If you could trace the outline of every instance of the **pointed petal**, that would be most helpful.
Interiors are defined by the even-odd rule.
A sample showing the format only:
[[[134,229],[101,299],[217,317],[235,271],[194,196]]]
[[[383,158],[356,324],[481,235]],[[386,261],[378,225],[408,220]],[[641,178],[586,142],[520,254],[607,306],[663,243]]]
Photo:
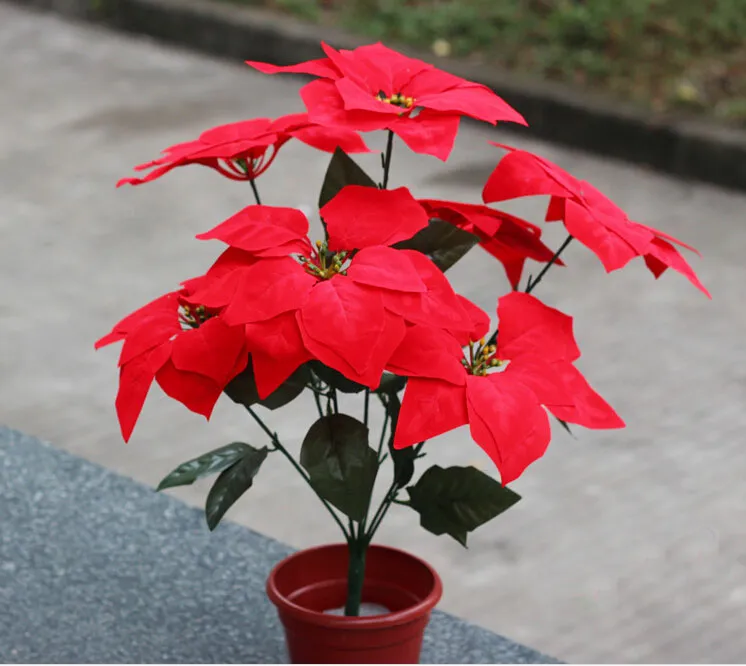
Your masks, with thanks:
[[[560,361],[554,364],[557,373],[561,376],[565,384],[568,395],[573,399],[573,406],[548,406],[548,408],[557,418],[592,429],[612,429],[625,427],[624,421],[619,417],[613,409],[588,383],[580,371],[570,363]]]
[[[453,148],[458,131],[461,116],[454,114],[445,114],[423,109],[415,116],[402,116],[389,121],[387,127],[403,140],[406,145],[415,153],[431,155],[443,161],[447,160]]]
[[[337,78],[339,75],[339,71],[328,58],[320,58],[322,59],[311,60],[299,63],[293,65],[281,66],[255,61],[245,61],[246,64],[262,73],[268,74],[283,73],[288,73],[309,74],[315,76],[327,78]]]
[[[432,438],[468,423],[465,387],[434,379],[412,378],[407,383],[404,394],[394,437],[394,448],[401,449]]]
[[[440,379],[456,385],[465,384],[466,372],[461,362],[463,358],[461,347],[454,337],[447,332],[420,325],[409,326],[402,341],[389,360],[386,369],[393,373],[401,376]]]
[[[121,366],[120,370],[119,387],[115,403],[116,410],[122,435],[125,442],[129,441],[133,430],[142,409],[154,377],[145,357],[139,357]]]
[[[398,250],[383,246],[370,246],[363,249],[355,255],[347,271],[348,278],[357,283],[397,291],[418,293],[425,292],[427,288],[407,255]]]
[[[216,403],[222,392],[222,387],[218,386],[214,381],[202,375],[178,370],[172,362],[168,362],[156,373],[156,380],[159,385],[166,395],[180,402],[190,410],[209,418]]]
[[[470,322],[470,327],[461,331],[453,332],[459,344],[465,346],[471,342],[475,342],[486,336],[490,328],[490,319],[488,314],[471,301],[457,293],[457,297],[468,317]]]
[[[310,275],[293,259],[286,257],[266,259],[246,268],[236,269],[189,298],[195,302],[203,304],[207,307],[216,308],[227,306],[221,316],[226,323],[231,326],[270,319],[280,314],[298,309],[303,305],[311,289],[316,283],[316,278]]]
[[[418,96],[414,91],[410,92],[415,98],[417,105],[437,111],[463,114],[479,120],[495,124],[499,121],[514,122],[525,126],[529,125],[523,116],[487,87],[462,81],[459,85],[448,90]]]
[[[356,185],[347,185],[338,194],[320,209],[320,213],[326,224],[329,237],[329,247],[334,250],[357,249],[380,245],[387,246],[409,238],[427,225],[428,219],[426,213],[413,197],[406,187],[388,190]]]
[[[655,276],[657,278],[669,267],[683,275],[697,288],[705,294],[708,298],[712,298],[710,293],[703,285],[694,271],[684,258],[672,244],[660,238],[655,238],[650,245],[648,251],[645,255],[645,261],[648,267]]]
[[[573,191],[559,182],[548,173],[546,168],[536,156],[525,151],[512,149],[509,153],[503,157],[489,177],[483,189],[482,197],[485,203],[495,202],[527,196],[546,195],[566,198],[573,195]]]
[[[110,333],[100,339],[95,343],[94,348],[98,349],[123,339],[132,331],[140,326],[146,321],[155,316],[175,317],[179,306],[179,292],[172,292],[161,296],[131,313],[125,317],[115,325]]]
[[[272,248],[305,238],[308,233],[309,225],[306,217],[299,209],[259,205],[252,205],[243,209],[211,230],[195,237],[201,240],[216,239],[236,248],[251,252]]]
[[[357,373],[363,373],[368,368],[379,337],[382,333],[384,315],[382,298],[379,292],[355,285],[350,279],[338,275],[331,279],[317,284],[311,291],[301,311],[300,323],[306,345],[314,355],[319,356],[319,350],[311,346],[310,341],[330,350],[346,361]]]
[[[587,209],[573,201],[568,200],[566,204],[565,225],[570,234],[594,253],[601,261],[607,272],[618,270],[639,254],[636,249],[616,233],[598,221]]]
[[[504,485],[518,478],[528,465],[543,455],[549,443],[551,434],[547,415],[530,389],[511,379],[503,373],[486,377],[468,376],[466,389],[469,424],[473,439],[491,458],[500,472],[501,480]]]
[[[445,276],[430,259],[421,253],[413,250],[398,250],[407,254],[427,287],[428,291],[418,294],[388,291],[383,294],[385,307],[411,323],[440,328],[456,332],[468,331],[472,325],[472,320]]]
[[[213,380],[213,382],[222,388],[232,379],[241,358],[245,367],[248,361],[248,353],[245,347],[245,335],[243,326],[232,327],[227,325],[218,317],[213,317],[195,329],[185,332],[173,341],[171,359],[176,369],[200,374]]]
[[[499,332],[497,353],[500,358],[508,359],[515,358],[523,354],[531,354],[545,361],[565,360],[572,361],[578,358],[580,354],[573,332],[572,317],[546,305],[531,295],[519,292],[513,292],[499,298],[498,303]]]

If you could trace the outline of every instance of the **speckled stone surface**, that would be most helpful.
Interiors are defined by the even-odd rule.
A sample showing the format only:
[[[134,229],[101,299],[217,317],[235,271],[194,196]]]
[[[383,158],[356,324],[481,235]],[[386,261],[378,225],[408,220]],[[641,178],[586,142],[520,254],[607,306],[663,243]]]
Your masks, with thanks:
[[[200,510],[13,430],[0,427],[0,660],[6,663],[281,663],[286,659],[282,631],[274,610],[264,593],[264,581],[272,565],[291,551],[288,547],[228,521],[210,535]],[[424,663],[554,663],[543,655],[443,613],[436,613],[428,630],[422,657]]]

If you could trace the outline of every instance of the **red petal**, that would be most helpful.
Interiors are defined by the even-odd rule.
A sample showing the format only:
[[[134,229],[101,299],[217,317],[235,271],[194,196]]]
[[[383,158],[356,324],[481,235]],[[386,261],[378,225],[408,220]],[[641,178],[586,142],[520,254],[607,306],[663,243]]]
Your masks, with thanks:
[[[535,395],[540,404],[547,406],[573,406],[574,402],[568,393],[564,380],[557,371],[553,364],[535,357],[529,354],[525,354],[510,361],[503,371],[488,375],[490,379],[501,381],[500,375],[507,374],[511,379],[519,382],[530,389]]]
[[[202,375],[178,370],[171,362],[167,362],[156,374],[156,380],[163,391],[170,397],[180,402],[190,410],[209,418],[216,403],[222,392],[222,387],[218,386],[214,381]]]
[[[306,350],[296,318],[296,313],[287,312],[267,321],[246,324],[245,331],[247,345],[251,352],[256,384],[260,397],[265,398],[284,382],[300,365],[311,359],[310,353]]]
[[[516,479],[528,465],[543,455],[549,443],[551,435],[547,415],[531,390],[502,373],[486,377],[468,376],[466,391],[470,429],[473,439],[491,458],[500,472],[501,480],[504,485]]]
[[[383,325],[381,333],[371,351],[371,356],[368,366],[364,372],[360,373],[346,360],[335,351],[317,342],[304,333],[304,342],[308,348],[318,360],[343,374],[346,378],[375,390],[379,386],[384,368],[392,354],[403,338],[405,333],[405,326],[401,318],[384,311]]]
[[[244,327],[228,327],[219,317],[213,317],[197,328],[185,332],[173,341],[171,359],[176,369],[200,374],[212,379],[214,383],[223,388],[233,377],[237,363],[242,359],[245,368],[248,358],[248,353],[245,348],[245,338]]]
[[[123,339],[131,332],[155,316],[160,319],[162,315],[165,319],[175,318],[179,305],[179,292],[171,292],[156,299],[126,316],[114,326],[111,332],[97,341],[94,346],[95,350]]]
[[[488,88],[484,86],[463,81],[456,87],[440,92],[434,92],[419,96],[412,92],[418,106],[447,113],[457,113],[469,116],[473,118],[495,124],[499,121],[506,121],[513,122],[526,126],[527,124],[523,116]]]
[[[428,225],[428,219],[425,212],[405,187],[389,190],[353,185],[347,185],[335,197],[320,209],[320,213],[326,224],[329,237],[329,247],[334,250],[345,250],[359,249],[379,245],[390,245],[409,238]]]
[[[461,347],[454,337],[447,332],[425,326],[415,325],[408,328],[402,341],[389,360],[386,369],[398,375],[410,377],[421,377],[439,379],[458,385],[465,384],[466,372],[461,362],[463,358]]]
[[[626,427],[624,422],[601,396],[593,390],[581,373],[572,364],[560,361],[554,364],[556,370],[563,380],[568,394],[573,400],[573,406],[548,406],[549,410],[557,417],[565,421],[593,429],[609,429]]]
[[[639,255],[638,251],[616,233],[601,223],[585,208],[573,201],[567,200],[566,205],[565,226],[570,234],[594,253],[601,261],[607,272],[619,269],[626,265],[630,260]]]
[[[295,130],[291,133],[295,138],[312,147],[327,152],[334,152],[338,147],[347,154],[372,152],[358,133],[350,129],[335,127],[326,127],[318,125],[311,125]]]
[[[222,315],[225,322],[231,326],[270,319],[284,312],[295,310],[302,306],[312,288],[316,283],[316,278],[308,274],[293,258],[274,258],[263,260],[249,267],[235,270],[211,285],[203,292],[199,292],[189,298],[208,307],[217,308],[228,305]]]
[[[421,324],[445,329],[450,331],[461,332],[469,330],[472,325],[471,319],[445,276],[430,259],[421,253],[413,250],[402,250],[398,252],[407,254],[429,291],[419,294],[388,292],[383,293],[385,307],[413,324]]]
[[[347,271],[348,277],[355,282],[375,287],[405,292],[425,292],[427,288],[407,255],[398,250],[383,246],[371,246],[363,249],[355,255]]]
[[[537,156],[525,151],[511,149],[501,160],[489,177],[484,187],[482,196],[485,203],[495,202],[527,196],[546,195],[561,197],[572,197],[573,191],[559,182],[547,172],[546,168]]]
[[[252,205],[243,209],[211,230],[195,237],[201,240],[217,239],[233,247],[250,252],[254,252],[298,241],[307,236],[309,227],[308,220],[299,209],[257,205]]]
[[[401,449],[432,438],[468,423],[465,387],[434,379],[411,378],[407,383],[402,402],[394,438],[394,448]]]
[[[453,114],[444,114],[426,109],[422,109],[416,116],[401,116],[389,121],[388,126],[414,153],[432,155],[443,161],[447,160],[453,148],[458,131],[461,116]]]
[[[499,330],[497,354],[500,358],[511,359],[526,353],[535,355],[539,359],[546,361],[564,360],[573,361],[579,357],[580,353],[573,334],[572,317],[546,305],[531,295],[519,292],[513,292],[498,299],[498,310]]]
[[[154,375],[150,368],[146,357],[141,357],[121,366],[120,371],[119,388],[115,403],[118,418],[122,435],[125,442],[129,440],[145,401],[151,385],[154,379]]]
[[[339,71],[328,58],[320,58],[322,59],[311,60],[287,66],[279,66],[256,61],[245,61],[246,64],[260,72],[267,74],[284,73],[293,73],[308,74],[321,77],[331,78],[335,78],[339,76]]]
[[[672,244],[660,238],[655,238],[651,243],[647,254],[645,254],[645,261],[648,267],[655,276],[657,278],[669,267],[685,276],[690,282],[707,296],[711,299],[711,295],[701,282],[694,271],[685,259]]]
[[[319,357],[319,346],[330,350],[346,361],[357,372],[362,374],[368,368],[379,337],[382,333],[384,315],[382,298],[379,292],[356,286],[351,280],[339,275],[330,280],[318,283],[311,291],[301,311],[300,322],[306,345],[313,354]]]

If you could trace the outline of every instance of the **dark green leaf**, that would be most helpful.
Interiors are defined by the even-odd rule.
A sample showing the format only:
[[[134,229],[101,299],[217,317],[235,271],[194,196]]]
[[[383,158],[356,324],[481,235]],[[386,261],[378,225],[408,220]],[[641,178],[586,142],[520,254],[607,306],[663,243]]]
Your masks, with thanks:
[[[319,199],[319,208],[323,207],[330,200],[346,185],[358,185],[376,187],[376,183],[370,178],[360,166],[341,149],[337,147],[330,161],[323,183]]]
[[[394,479],[399,487],[406,485],[412,478],[414,474],[415,466],[414,462],[416,454],[414,445],[403,449],[395,449],[393,445],[394,435],[401,406],[400,401],[396,393],[390,393],[388,397],[386,408],[390,418],[391,432],[388,443],[389,452],[394,465]]]
[[[300,463],[308,472],[311,484],[318,494],[356,522],[362,520],[368,506],[378,468],[376,452],[368,445],[368,428],[363,423],[345,414],[332,414],[317,420],[308,431],[301,447]]]
[[[259,404],[271,410],[279,409],[289,403],[301,394],[311,379],[311,374],[309,369],[305,366],[300,366],[287,380],[264,400],[259,401]]]
[[[304,365],[300,367],[277,389],[264,400],[260,400],[256,386],[251,362],[245,370],[231,381],[226,387],[224,391],[234,402],[249,407],[255,404],[259,404],[273,410],[277,409],[287,404],[300,395],[310,378],[310,373]]]
[[[473,467],[455,467],[443,468],[435,464],[425,472],[415,485],[407,488],[409,495],[408,505],[420,514],[422,527],[436,535],[449,534],[465,547],[468,533],[505,511],[519,501],[520,496],[494,479]]]
[[[199,478],[220,472],[242,458],[252,447],[240,442],[234,442],[214,450],[180,465],[171,472],[161,481],[156,490],[160,491],[169,488],[191,484]]]
[[[388,372],[384,372],[380,383],[377,389],[375,389],[375,393],[380,394],[395,394],[403,390],[408,378],[392,374]]]
[[[421,252],[426,255],[444,272],[452,266],[480,241],[477,236],[469,232],[462,230],[443,220],[435,218],[430,220],[428,226],[420,231],[410,239],[397,243],[394,247],[398,249],[413,249]]]
[[[268,454],[268,448],[256,449],[247,445],[248,450],[240,460],[223,471],[216,480],[207,497],[205,509],[207,523],[210,530],[214,530],[226,512],[252,485],[254,477]]]
[[[344,393],[359,393],[367,387],[348,379],[338,371],[329,367],[318,361],[315,360],[308,363],[316,376],[330,387],[338,390]]]

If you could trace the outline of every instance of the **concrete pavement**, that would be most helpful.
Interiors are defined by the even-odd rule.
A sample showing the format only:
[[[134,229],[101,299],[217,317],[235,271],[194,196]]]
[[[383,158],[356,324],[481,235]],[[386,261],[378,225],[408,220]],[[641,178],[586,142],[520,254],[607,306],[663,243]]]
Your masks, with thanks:
[[[746,360],[744,299],[746,239],[746,197],[527,140],[520,143],[594,183],[635,217],[696,245],[705,257],[694,265],[715,298],[710,303],[677,274],[665,274],[657,284],[639,261],[609,277],[590,253],[578,245],[567,251],[568,268],[554,271],[537,292],[543,299],[575,316],[584,372],[629,423],[625,431],[602,433],[577,430],[577,440],[558,432],[549,452],[514,485],[525,501],[471,537],[469,550],[420,530],[414,513],[392,509],[379,538],[427,557],[442,573],[446,589],[443,608],[567,661],[736,662],[746,660]],[[263,445],[262,433],[227,399],[221,400],[210,424],[153,391],[130,444],[121,443],[114,414],[116,348],[94,353],[91,344],[121,316],[207,267],[221,247],[193,240],[193,235],[219,222],[252,200],[249,189],[197,167],[180,170],[149,186],[114,190],[116,180],[172,143],[192,138],[207,127],[236,119],[301,111],[295,79],[256,75],[239,63],[233,65],[0,4],[0,281],[5,296],[0,316],[0,421],[152,485],[181,461],[236,438]],[[282,460],[268,460],[251,491],[227,516],[298,547],[337,538],[334,526]],[[492,129],[467,126],[448,165],[396,149],[391,184],[406,183],[419,195],[478,202],[480,187],[498,157],[485,140],[518,141]],[[290,143],[259,184],[266,202],[313,207],[328,157]],[[490,311],[506,284],[500,269],[477,249],[451,273],[457,289]],[[429,463],[490,465],[463,430],[429,443]],[[313,416],[312,403],[299,401],[294,409],[267,417],[289,445],[296,448]],[[544,202],[527,200],[509,209],[538,222]],[[208,485],[200,483],[173,493],[194,504],[203,503]],[[547,228],[548,243],[560,242],[562,229]],[[378,157],[362,160],[372,173]]]

